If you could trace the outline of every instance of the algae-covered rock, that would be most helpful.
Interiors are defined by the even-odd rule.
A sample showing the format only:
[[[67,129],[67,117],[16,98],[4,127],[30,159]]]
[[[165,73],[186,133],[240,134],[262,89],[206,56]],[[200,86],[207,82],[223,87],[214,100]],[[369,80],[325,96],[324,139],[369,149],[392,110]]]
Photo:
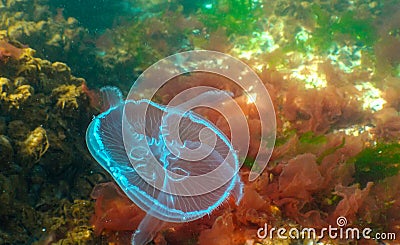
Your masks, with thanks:
[[[4,217],[4,215],[6,215],[11,212],[10,207],[15,197],[15,191],[12,184],[11,179],[0,173],[0,190],[2,190],[0,193],[0,203],[2,208],[0,210],[0,217]]]
[[[7,102],[9,103],[9,108],[13,107],[17,109],[19,109],[21,104],[25,102],[34,94],[34,90],[32,86],[28,85],[21,85],[14,90],[14,93],[9,95],[6,101]]]
[[[35,57],[33,50],[23,46],[18,42],[0,38],[0,74],[0,165],[2,170],[0,176],[0,220],[8,224],[0,227],[0,244],[47,244],[60,242],[74,244],[89,244],[93,239],[89,219],[93,211],[91,201],[73,201],[88,198],[92,187],[92,179],[98,177],[90,172],[95,164],[87,154],[85,143],[82,137],[94,111],[90,106],[89,98],[82,89],[85,79],[74,77],[67,64],[60,62],[53,62]]]
[[[78,104],[77,100],[82,92],[82,91],[81,87],[78,87],[74,85],[63,85],[58,87],[53,90],[52,95],[56,100],[56,106],[57,106],[62,109],[78,109]]]
[[[19,109],[21,105],[22,105],[34,94],[34,90],[32,86],[23,82],[24,77],[19,77],[14,84],[7,78],[2,77],[1,79],[0,77],[0,101],[4,102],[3,103],[1,103],[10,109],[13,108]]]
[[[0,99],[2,100],[6,100],[8,91],[9,91],[11,85],[11,81],[9,79],[2,77],[0,79]]]
[[[46,231],[43,235],[40,240],[35,243],[33,243],[38,245],[47,242],[47,244],[96,244],[94,240],[94,235],[92,227],[90,227],[89,222],[94,206],[92,202],[85,200],[76,200],[72,203],[65,200],[61,200],[60,205],[52,213],[46,213],[43,225],[43,230]]]
[[[11,144],[9,140],[6,136],[2,135],[0,135],[0,168],[4,169],[13,159],[14,152]]]
[[[31,158],[36,162],[40,161],[41,157],[45,154],[49,147],[50,146],[48,138],[45,129],[44,129],[40,126],[34,130],[29,133],[27,138],[20,145],[20,149],[21,147],[20,154],[23,156],[21,157],[27,159]]]

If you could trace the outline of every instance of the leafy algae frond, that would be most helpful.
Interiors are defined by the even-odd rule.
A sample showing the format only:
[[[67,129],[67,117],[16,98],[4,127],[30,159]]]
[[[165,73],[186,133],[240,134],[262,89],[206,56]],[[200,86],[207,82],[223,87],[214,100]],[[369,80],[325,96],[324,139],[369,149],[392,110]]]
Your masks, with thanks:
[[[357,16],[354,11],[348,11],[341,13],[333,17],[329,11],[314,3],[309,10],[309,15],[313,16],[314,20],[314,29],[309,37],[306,41],[289,44],[286,48],[286,50],[296,50],[306,52],[309,46],[321,53],[325,53],[334,46],[334,43],[339,41],[344,34],[358,46],[363,46],[372,47],[377,41],[376,29],[371,19],[362,18]]]
[[[205,18],[202,19],[205,25],[213,30],[217,29],[222,26],[226,28],[227,35],[233,34],[244,35],[254,31],[257,29],[258,18],[262,13],[262,6],[255,1],[247,0],[232,0],[230,1],[224,0],[222,1],[216,1],[212,3],[205,4],[201,10],[201,14],[203,14]]]
[[[367,182],[371,181],[375,182],[380,181],[388,177],[398,174],[400,167],[400,143],[391,143],[389,144],[379,144],[374,147],[365,149],[356,156],[355,161],[355,166],[356,170],[355,177],[355,181],[365,186]]]

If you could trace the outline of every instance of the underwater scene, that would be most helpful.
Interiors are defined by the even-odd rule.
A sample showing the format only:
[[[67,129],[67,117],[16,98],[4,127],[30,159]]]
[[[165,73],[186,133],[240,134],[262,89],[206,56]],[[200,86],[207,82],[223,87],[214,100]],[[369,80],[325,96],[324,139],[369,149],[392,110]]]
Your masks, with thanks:
[[[203,245],[400,244],[400,2],[396,0],[306,0],[302,1],[274,0],[0,0],[0,244],[110,244]]]

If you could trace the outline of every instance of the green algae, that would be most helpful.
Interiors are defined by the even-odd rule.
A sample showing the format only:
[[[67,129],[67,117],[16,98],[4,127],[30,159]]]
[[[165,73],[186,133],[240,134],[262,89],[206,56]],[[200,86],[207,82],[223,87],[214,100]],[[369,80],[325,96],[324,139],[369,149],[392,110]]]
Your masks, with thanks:
[[[281,146],[288,142],[289,140],[297,134],[297,130],[293,129],[288,129],[281,133],[282,134],[277,135],[277,137],[275,141],[275,147]]]
[[[251,157],[246,157],[243,162],[243,166],[250,168],[252,168],[255,162],[255,159]]]
[[[372,24],[371,20],[367,19],[360,19],[355,16],[354,12],[350,11],[344,13],[336,18],[329,18],[328,13],[315,5],[312,8],[314,13],[316,17],[316,21],[317,27],[313,34],[312,43],[313,41],[314,46],[319,47],[322,51],[330,48],[335,39],[338,34],[342,34],[349,35],[351,39],[355,41],[360,43],[360,45],[372,46],[376,41],[375,29]]]
[[[336,150],[337,150],[344,147],[345,143],[346,143],[345,138],[344,136],[342,139],[342,142],[338,145],[327,149],[323,152],[320,155],[317,159],[318,160],[316,160],[318,164],[321,164],[323,159],[327,156],[336,152]]]
[[[339,33],[346,34],[350,35],[353,39],[358,41],[367,46],[371,46],[377,41],[377,37],[375,31],[375,29],[370,19],[360,19],[356,17],[353,11],[346,12],[340,17],[332,23],[331,28],[333,33]]]
[[[313,4],[309,10],[309,14],[314,20],[314,29],[311,33],[310,37],[306,40],[298,40],[296,37],[297,33],[296,31],[293,37],[294,42],[289,43],[284,49],[287,51],[292,50],[306,53],[310,51],[310,47],[320,53],[327,53],[333,47],[335,43],[342,39],[343,35],[347,36],[349,40],[353,41],[358,46],[373,47],[377,40],[376,29],[371,19],[361,18],[357,16],[355,12],[349,11],[344,12],[339,15],[333,16],[328,10],[323,8],[319,5]]]
[[[210,4],[205,4],[201,9],[199,13],[205,17],[201,19],[205,25],[212,30],[216,30],[221,27],[226,28],[226,33],[229,35],[233,34],[244,35],[248,34],[257,30],[257,26],[259,22],[259,18],[262,13],[262,9],[258,2],[248,0],[223,0]]]
[[[356,156],[354,161],[355,167],[355,181],[359,183],[363,186],[365,186],[367,182],[378,182],[383,180],[388,177],[393,176],[399,173],[400,167],[400,143],[394,143],[384,144],[380,143],[374,147],[366,148]]]
[[[300,143],[311,144],[325,144],[327,141],[326,136],[322,135],[315,135],[315,134],[312,130],[301,135],[299,138]]]

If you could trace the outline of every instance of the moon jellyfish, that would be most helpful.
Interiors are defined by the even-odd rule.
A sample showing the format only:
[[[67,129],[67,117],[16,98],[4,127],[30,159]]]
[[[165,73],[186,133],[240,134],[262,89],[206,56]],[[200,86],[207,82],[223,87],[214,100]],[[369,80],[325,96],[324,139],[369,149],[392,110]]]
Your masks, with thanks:
[[[218,104],[228,94],[222,91],[207,91],[188,101],[178,105],[170,106],[161,105],[146,99],[124,101],[120,91],[114,87],[106,87],[101,90],[104,98],[109,104],[109,109],[95,117],[87,129],[86,140],[90,152],[102,167],[109,172],[115,181],[125,193],[135,204],[146,212],[146,216],[141,222],[132,237],[132,244],[145,244],[153,239],[156,233],[161,229],[165,222],[187,222],[195,220],[209,214],[226,200],[231,195],[235,196],[237,205],[242,197],[243,185],[238,174],[239,166],[238,156],[227,137],[215,126],[203,117],[190,110],[199,101],[213,101]]]

